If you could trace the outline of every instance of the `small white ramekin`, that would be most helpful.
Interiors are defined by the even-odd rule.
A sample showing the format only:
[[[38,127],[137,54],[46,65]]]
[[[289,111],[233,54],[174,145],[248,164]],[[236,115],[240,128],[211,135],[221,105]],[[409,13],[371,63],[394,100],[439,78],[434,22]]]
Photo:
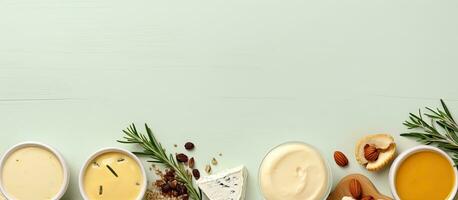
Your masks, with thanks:
[[[139,165],[142,174],[143,180],[141,188],[139,195],[136,199],[137,200],[142,200],[146,192],[147,186],[147,178],[145,170],[139,158],[129,151],[120,148],[112,147],[107,147],[109,148],[104,148],[97,151],[91,155],[89,157],[81,169],[79,175],[79,189],[81,194],[85,200],[90,200],[86,194],[85,190],[84,189],[84,175],[87,168],[92,162],[95,158],[103,154],[111,152],[116,152],[121,153],[127,155],[137,162],[136,163]]]
[[[0,163],[0,189],[4,196],[8,199],[13,199],[10,194],[7,193],[6,190],[3,185],[3,175],[2,173],[4,165],[9,156],[17,150],[28,147],[37,147],[45,149],[49,151],[55,155],[58,159],[61,165],[63,172],[63,183],[58,193],[51,199],[56,200],[57,200],[61,198],[65,193],[68,187],[69,183],[70,176],[68,167],[62,155],[55,149],[48,145],[38,142],[34,142],[28,141],[30,142],[23,142],[16,145],[7,150],[6,152],[2,157]]]
[[[450,164],[454,171],[455,184],[448,199],[446,200],[453,200],[457,193],[458,185],[458,172],[456,168],[455,166],[454,168],[454,163],[450,156],[446,153],[438,148],[431,146],[424,145],[420,145],[409,149],[400,154],[397,158],[396,158],[391,166],[389,173],[389,178],[390,188],[393,195],[396,200],[400,200],[400,198],[398,194],[397,193],[395,182],[396,177],[398,169],[405,159],[414,154],[420,152],[429,151],[438,153],[446,158],[450,163]]]

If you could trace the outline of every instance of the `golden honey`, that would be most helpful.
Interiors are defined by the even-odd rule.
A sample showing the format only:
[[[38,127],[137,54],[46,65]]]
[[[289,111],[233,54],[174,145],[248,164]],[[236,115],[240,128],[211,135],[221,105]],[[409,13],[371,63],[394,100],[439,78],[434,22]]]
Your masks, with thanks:
[[[405,200],[444,200],[449,198],[455,183],[455,173],[453,167],[447,158],[438,153],[430,151],[423,151],[421,152],[415,153],[406,158],[401,164],[397,172],[395,182],[397,192],[400,199]]]

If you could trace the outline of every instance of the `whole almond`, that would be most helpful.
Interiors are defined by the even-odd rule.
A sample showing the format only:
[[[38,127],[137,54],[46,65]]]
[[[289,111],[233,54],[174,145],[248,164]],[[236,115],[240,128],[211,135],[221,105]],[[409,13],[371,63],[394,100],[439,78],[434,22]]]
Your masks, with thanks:
[[[366,144],[364,148],[364,156],[368,161],[373,162],[377,160],[379,156],[379,151],[376,147],[372,145]]]
[[[358,199],[360,198],[362,194],[362,190],[361,185],[359,181],[355,179],[352,179],[349,186],[350,192],[353,197],[353,198]]]
[[[195,161],[193,157],[191,157],[188,162],[188,167],[192,169],[194,168],[195,162]]]
[[[334,159],[337,165],[341,166],[339,167],[344,167],[348,165],[348,160],[346,156],[340,151],[335,151],[334,154]]]
[[[369,195],[370,196],[365,196],[360,199],[362,200],[375,200],[374,197],[373,197]]]

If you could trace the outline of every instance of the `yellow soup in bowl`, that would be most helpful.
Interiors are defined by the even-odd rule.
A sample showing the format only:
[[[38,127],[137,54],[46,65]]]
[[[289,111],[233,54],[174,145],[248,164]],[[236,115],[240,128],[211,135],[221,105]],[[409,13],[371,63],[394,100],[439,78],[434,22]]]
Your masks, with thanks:
[[[395,185],[398,196],[403,200],[444,200],[449,199],[455,184],[455,172],[453,167],[449,160],[443,155],[437,152],[431,151],[420,151],[408,156],[400,165],[397,171],[395,181]]]

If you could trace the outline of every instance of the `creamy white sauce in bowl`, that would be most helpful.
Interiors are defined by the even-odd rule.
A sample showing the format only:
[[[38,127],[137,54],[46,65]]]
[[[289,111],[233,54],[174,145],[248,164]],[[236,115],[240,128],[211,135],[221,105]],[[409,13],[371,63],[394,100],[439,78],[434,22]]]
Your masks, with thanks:
[[[287,142],[272,149],[264,158],[259,170],[259,183],[261,192],[266,200],[322,200],[327,198],[331,190],[332,184],[332,176],[330,167],[319,151],[312,146],[301,142]]]
[[[44,144],[36,142],[25,142],[14,146],[7,151],[3,156],[0,162],[0,190],[8,200],[57,200],[61,198],[67,189],[69,181],[69,172],[65,161],[61,155],[53,148]]]

